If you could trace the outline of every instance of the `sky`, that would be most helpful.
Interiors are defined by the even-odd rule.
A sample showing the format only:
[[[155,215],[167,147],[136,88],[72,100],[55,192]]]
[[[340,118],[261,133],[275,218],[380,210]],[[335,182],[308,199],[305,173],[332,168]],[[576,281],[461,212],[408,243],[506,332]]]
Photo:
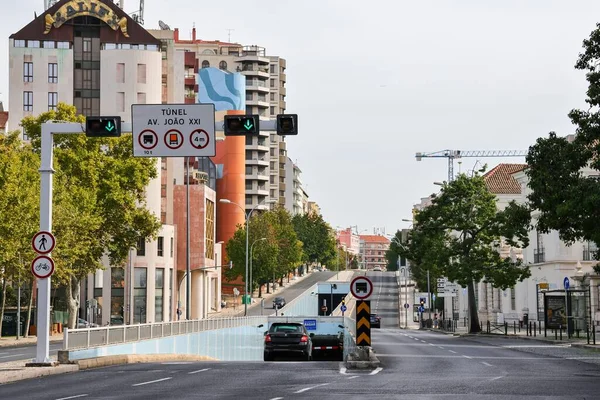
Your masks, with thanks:
[[[232,42],[265,47],[268,55],[277,55],[287,59],[287,112],[299,114],[299,136],[286,138],[289,157],[302,169],[302,181],[311,200],[319,203],[324,218],[334,227],[356,226],[359,231],[385,229],[387,235],[410,225],[401,219],[410,219],[413,205],[440,188],[432,182],[447,180],[447,158],[415,160],[415,153],[445,150],[524,150],[552,130],[563,136],[574,132],[566,113],[575,108],[585,108],[585,74],[573,68],[583,43],[600,20],[600,1],[518,0],[476,0],[430,1],[374,0],[367,2],[352,0],[231,0],[227,1],[145,0],[145,28],[158,28],[159,19],[180,31],[180,38],[190,38],[195,23],[198,39],[227,41],[230,32]],[[0,100],[8,103],[8,37],[43,11],[44,0],[0,0],[3,4],[0,51]],[[455,171],[472,169],[477,161],[491,168],[501,162],[525,162],[523,157],[504,158],[465,158],[455,163]],[[136,12],[140,0],[125,0],[125,11]]]

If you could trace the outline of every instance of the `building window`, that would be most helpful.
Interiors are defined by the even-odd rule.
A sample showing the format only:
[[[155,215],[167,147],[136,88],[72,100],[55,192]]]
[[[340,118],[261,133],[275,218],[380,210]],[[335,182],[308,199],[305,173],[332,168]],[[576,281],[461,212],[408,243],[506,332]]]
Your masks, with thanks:
[[[88,115],[92,115],[92,99],[90,98],[82,98],[82,114],[88,116]]]
[[[56,47],[56,43],[53,41],[44,41],[43,44],[43,48],[50,48],[52,49]]]
[[[146,104],[146,93],[140,92],[138,92],[137,95],[137,103],[140,104]]]
[[[23,67],[23,78],[24,82],[33,82],[33,63],[31,62],[24,62]]]
[[[276,101],[275,94],[276,93],[270,93],[270,101]]]
[[[203,60],[205,61],[202,61],[201,67],[204,68],[209,68],[210,66],[210,64],[208,60]]]
[[[56,63],[49,63],[48,66],[48,82],[51,83],[58,83],[58,64]]]
[[[124,268],[116,267],[111,267],[111,292],[110,323],[116,325],[122,325],[124,322],[124,296],[125,276],[125,272]]]
[[[26,45],[25,40],[15,40],[14,43],[14,47],[22,47],[20,48],[26,47]]]
[[[48,110],[56,110],[58,101],[58,93],[56,92],[49,92],[48,95]]]
[[[273,88],[275,87],[275,79],[270,79],[270,87]]]
[[[134,270],[134,323],[146,323],[146,309],[147,303],[146,299],[147,285],[147,268],[143,268],[136,267]]]
[[[83,40],[82,45],[83,43],[83,50],[81,50],[85,53],[91,53],[92,49],[92,39],[89,37],[84,37]]]
[[[160,236],[157,239],[157,256],[162,257],[164,252],[164,237]]]
[[[205,238],[206,244],[205,257],[209,259],[215,259],[214,237],[215,227],[214,223],[215,219],[215,203],[209,199],[206,199],[205,208]]]
[[[155,322],[163,322],[163,299],[164,277],[164,268],[157,268],[155,271]]]
[[[247,106],[246,109],[246,114],[252,114],[252,106]]]
[[[125,81],[125,64],[123,63],[117,63],[116,70],[116,83],[124,83]]]
[[[227,70],[227,62],[225,61],[221,61],[219,64],[219,69],[223,70]]]
[[[510,289],[511,293],[511,310],[516,310],[516,292],[515,287],[513,287]]]
[[[145,256],[146,252],[146,238],[140,238],[138,239],[137,248],[137,256]]]
[[[249,92],[247,92],[246,95],[246,100],[252,101],[253,99],[253,93]]]
[[[137,82],[143,84],[147,83],[146,82],[146,72],[147,74],[146,64],[137,64]]]
[[[38,40],[29,40],[27,44],[27,47],[32,48],[40,48],[40,41]]]
[[[23,110],[26,111],[33,111],[33,92],[29,91],[25,91],[24,93],[23,91]]]
[[[125,93],[123,92],[117,92],[116,95],[116,106],[117,112],[124,112],[125,110]]]
[[[270,113],[271,115],[275,115],[276,113],[275,107],[274,106],[270,106]]]
[[[70,47],[70,42],[57,42],[57,48],[60,49],[69,49]]]
[[[170,240],[170,257],[173,258],[174,256],[174,238],[171,237]]]
[[[276,66],[275,64],[271,64],[270,67],[270,72],[271,74],[275,74],[276,72]]]

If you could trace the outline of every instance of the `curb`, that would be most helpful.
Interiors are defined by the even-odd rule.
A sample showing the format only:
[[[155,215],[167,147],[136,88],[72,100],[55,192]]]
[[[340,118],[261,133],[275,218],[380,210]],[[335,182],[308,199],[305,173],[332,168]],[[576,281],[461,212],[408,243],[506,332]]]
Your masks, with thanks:
[[[58,366],[44,367],[32,367],[12,368],[8,370],[4,370],[0,369],[0,385],[14,382],[28,379],[32,379],[44,376],[54,375],[75,372],[79,371],[80,368],[76,365],[56,365]]]
[[[376,369],[381,365],[380,360],[376,356],[373,350],[369,346],[368,350],[368,360],[360,360],[361,356],[357,353],[349,355],[349,356],[345,363],[347,369]]]
[[[4,342],[4,343],[0,341],[0,349],[5,348],[18,347],[35,346],[37,342],[37,338],[33,341],[17,341],[16,339],[9,342]],[[63,338],[54,338],[53,340],[52,336],[49,341],[51,343],[61,343],[63,342]]]
[[[182,354],[150,354],[148,355],[119,355],[91,358],[71,361],[75,366],[76,364],[78,370],[84,370],[109,366],[142,363],[148,363],[172,361],[220,361],[214,358],[206,356],[202,356]]]

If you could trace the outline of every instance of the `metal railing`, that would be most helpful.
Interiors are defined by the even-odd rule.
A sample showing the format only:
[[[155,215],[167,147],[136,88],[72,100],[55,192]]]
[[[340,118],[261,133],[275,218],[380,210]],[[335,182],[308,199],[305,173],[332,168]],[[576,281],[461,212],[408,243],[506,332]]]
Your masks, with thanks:
[[[541,263],[545,262],[545,252],[543,246],[542,248],[536,249],[534,249],[534,263]]]
[[[64,329],[63,350],[70,350],[90,348],[131,342],[192,333],[213,330],[226,329],[259,324],[264,320],[264,316],[255,316],[251,317],[234,317],[214,319],[191,320],[129,325],[109,326],[94,328],[72,329]]]

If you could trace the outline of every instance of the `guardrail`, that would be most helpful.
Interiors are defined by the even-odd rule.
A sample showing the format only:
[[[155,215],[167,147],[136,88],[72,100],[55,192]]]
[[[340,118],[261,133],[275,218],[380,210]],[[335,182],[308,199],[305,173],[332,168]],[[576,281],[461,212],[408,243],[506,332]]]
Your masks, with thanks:
[[[71,350],[92,348],[116,344],[120,344],[164,337],[221,329],[226,329],[259,324],[264,320],[265,316],[255,316],[251,317],[234,317],[215,319],[191,320],[155,323],[99,327],[98,328],[64,329],[63,350]]]

